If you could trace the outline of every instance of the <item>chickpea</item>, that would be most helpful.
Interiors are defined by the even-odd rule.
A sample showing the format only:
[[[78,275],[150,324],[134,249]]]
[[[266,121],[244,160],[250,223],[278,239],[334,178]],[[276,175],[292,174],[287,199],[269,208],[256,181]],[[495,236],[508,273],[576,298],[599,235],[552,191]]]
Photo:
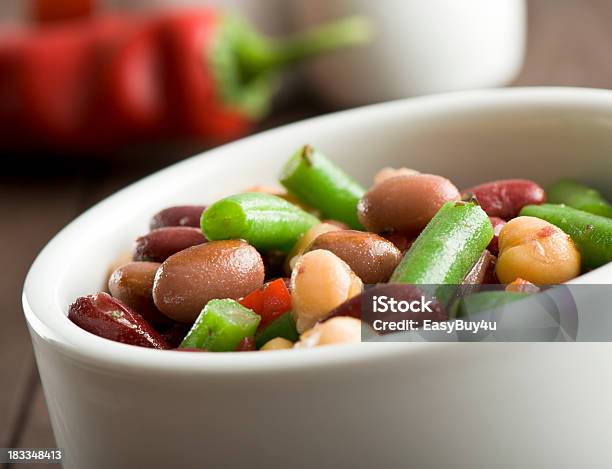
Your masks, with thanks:
[[[376,173],[373,180],[375,185],[387,179],[397,176],[405,175],[409,176],[416,175],[420,174],[420,172],[415,170],[404,167],[399,168],[385,167]]]
[[[272,339],[265,344],[260,348],[260,351],[267,351],[276,350],[289,349],[293,348],[293,342],[281,337],[276,338]]]
[[[318,323],[312,328],[308,330],[301,335],[300,340],[295,346],[297,348],[309,348],[317,346],[344,343],[359,343],[361,340],[361,320],[350,317],[335,317],[322,323]]]
[[[345,301],[361,292],[362,288],[362,282],[351,270],[346,263],[330,251],[324,250],[313,250],[300,257],[296,264],[291,277],[292,314],[296,322],[297,330],[301,333],[312,327],[327,314]]]
[[[293,269],[298,259],[317,237],[322,234],[329,232],[342,230],[342,228],[332,223],[321,223],[314,226],[304,233],[298,240],[286,258],[285,270],[289,274]]]
[[[536,286],[532,283],[526,280],[521,278],[517,278],[512,282],[507,285],[505,289],[506,292],[516,292],[537,293],[540,291],[540,288]]]
[[[499,249],[500,253],[496,267],[496,273],[501,283],[511,283],[518,277],[534,284],[553,284],[565,282],[579,275],[581,262],[580,254],[569,236],[557,227],[546,221],[533,217],[524,216],[513,219],[504,226],[499,235]]]

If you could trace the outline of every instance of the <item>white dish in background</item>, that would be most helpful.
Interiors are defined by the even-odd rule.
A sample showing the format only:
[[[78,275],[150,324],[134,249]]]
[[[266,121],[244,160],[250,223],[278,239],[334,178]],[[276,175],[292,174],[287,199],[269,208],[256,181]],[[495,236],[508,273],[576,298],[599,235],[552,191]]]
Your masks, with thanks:
[[[609,192],[612,173],[612,91],[545,88],[467,92],[388,103],[308,120],[247,138],[185,161],[153,175],[108,198],[75,220],[51,241],[32,266],[24,287],[24,307],[58,446],[65,449],[66,468],[245,468],[372,468],[546,468],[605,467],[612,459],[612,407],[608,404],[612,390],[611,343],[427,343],[365,344],[269,353],[204,354],[167,352],[134,347],[98,338],[76,327],[65,317],[69,304],[77,297],[101,289],[109,263],[147,229],[148,218],[159,209],[179,202],[209,202],[253,184],[273,182],[283,162],[306,141],[318,147],[366,185],[379,167],[404,165],[450,177],[459,187],[503,177],[529,177],[544,184],[569,175]],[[612,264],[591,272],[584,282],[611,283]]]
[[[371,19],[375,34],[372,43],[317,58],[304,66],[309,79],[324,98],[339,106],[354,106],[427,94],[506,85],[516,77],[523,63],[526,29],[526,0],[344,0],[340,1],[320,0],[297,0],[291,3],[297,27],[304,28],[350,15],[361,14]]]

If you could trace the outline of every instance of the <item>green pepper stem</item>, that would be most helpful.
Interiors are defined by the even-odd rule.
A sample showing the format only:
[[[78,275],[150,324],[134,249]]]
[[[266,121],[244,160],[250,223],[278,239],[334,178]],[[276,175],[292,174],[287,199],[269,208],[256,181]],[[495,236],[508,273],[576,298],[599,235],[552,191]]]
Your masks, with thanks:
[[[273,70],[282,68],[301,61],[307,58],[344,47],[364,43],[370,40],[372,36],[371,23],[363,17],[357,16],[343,19],[338,21],[313,28],[289,38],[269,42],[267,47],[258,54],[244,56],[242,66],[253,76]]]

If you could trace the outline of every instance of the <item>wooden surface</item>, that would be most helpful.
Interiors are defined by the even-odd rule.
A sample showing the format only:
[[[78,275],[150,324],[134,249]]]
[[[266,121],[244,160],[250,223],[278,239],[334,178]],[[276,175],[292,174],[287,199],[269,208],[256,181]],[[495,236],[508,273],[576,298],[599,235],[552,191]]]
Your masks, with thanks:
[[[127,184],[188,154],[187,150],[170,152],[172,157],[138,158],[137,162],[106,165],[45,159],[27,160],[14,169],[3,168],[0,175],[0,256],[3,262],[0,277],[0,311],[3,317],[0,332],[0,447],[54,447],[54,441],[22,313],[20,301],[22,283],[29,266],[39,250],[61,227],[94,203]],[[608,0],[530,0],[529,5],[529,26],[528,49],[524,68],[515,85],[565,85],[612,88],[612,2]],[[278,112],[265,126],[274,126],[323,111],[321,106],[309,104]],[[31,466],[24,464],[17,467],[25,469]],[[11,158],[3,154],[3,162]]]

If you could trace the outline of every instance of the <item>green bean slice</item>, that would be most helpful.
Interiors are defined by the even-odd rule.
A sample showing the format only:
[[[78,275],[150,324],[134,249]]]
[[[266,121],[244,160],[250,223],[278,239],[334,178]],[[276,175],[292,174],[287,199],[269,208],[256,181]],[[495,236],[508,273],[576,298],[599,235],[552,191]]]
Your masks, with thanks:
[[[208,240],[243,239],[261,251],[278,250],[286,253],[291,249],[300,236],[313,226],[320,222],[317,218],[283,199],[273,195],[262,193],[244,193],[227,197],[213,204],[202,214],[201,223],[201,229]]]

